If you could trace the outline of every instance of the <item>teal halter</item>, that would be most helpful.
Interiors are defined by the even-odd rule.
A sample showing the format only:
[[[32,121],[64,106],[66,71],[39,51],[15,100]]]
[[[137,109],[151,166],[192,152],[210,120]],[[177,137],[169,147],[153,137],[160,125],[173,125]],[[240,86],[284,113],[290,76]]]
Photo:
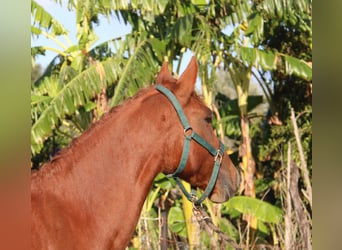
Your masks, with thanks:
[[[223,143],[219,140],[219,149],[216,149],[212,146],[203,138],[195,132],[188,122],[180,104],[174,94],[168,89],[161,85],[157,85],[156,89],[167,97],[170,101],[176,111],[184,129],[184,141],[183,150],[180,162],[177,169],[174,173],[168,175],[168,177],[174,177],[177,183],[188,200],[192,202],[197,205],[203,202],[209,195],[212,191],[216,181],[221,164],[222,159],[224,154],[224,147]],[[214,156],[214,166],[211,177],[207,186],[200,198],[197,198],[194,190],[190,193],[186,190],[181,181],[177,176],[183,171],[187,162],[189,154],[190,147],[190,143],[192,139],[205,148],[210,154]]]

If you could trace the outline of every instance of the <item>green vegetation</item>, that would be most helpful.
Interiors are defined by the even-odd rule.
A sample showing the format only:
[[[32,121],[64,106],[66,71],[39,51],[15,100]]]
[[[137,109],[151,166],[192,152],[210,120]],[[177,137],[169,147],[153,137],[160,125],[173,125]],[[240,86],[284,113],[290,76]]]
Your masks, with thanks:
[[[238,195],[221,206],[205,201],[205,207],[213,223],[236,244],[244,249],[311,249],[312,207],[312,146],[312,0],[300,0],[206,1],[202,0],[172,1],[133,0],[129,1],[83,1],[69,0],[64,8],[76,12],[77,43],[73,45],[61,20],[57,20],[36,2],[31,0],[32,22],[32,36],[43,36],[55,42],[56,47],[32,47],[31,108],[32,125],[31,134],[32,167],[37,168],[59,149],[67,145],[112,107],[135,94],[138,89],[153,82],[161,64],[166,57],[170,63],[177,62],[177,75],[185,52],[191,50],[198,59],[202,93],[204,101],[213,109],[215,116],[214,125],[218,135],[224,141],[234,163],[242,169],[243,181]],[[167,234],[169,249],[177,249],[187,245],[192,249],[220,248],[232,249],[231,244],[218,241],[218,235],[197,224],[191,205],[182,199],[174,182],[161,174],[156,178],[143,210],[136,232],[128,249],[157,249],[161,238],[160,220],[166,216],[169,222]],[[94,28],[102,14],[110,20],[115,16],[132,27],[131,33],[94,46],[97,37]],[[56,56],[41,74],[42,69],[35,62],[36,55],[44,55],[46,49],[55,52]],[[61,5],[63,1],[54,0]]]

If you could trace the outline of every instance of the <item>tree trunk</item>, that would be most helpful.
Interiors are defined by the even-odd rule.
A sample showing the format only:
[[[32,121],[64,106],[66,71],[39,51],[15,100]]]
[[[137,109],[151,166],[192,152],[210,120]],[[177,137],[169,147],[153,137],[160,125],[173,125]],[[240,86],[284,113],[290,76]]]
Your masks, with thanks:
[[[243,115],[241,118],[241,125],[242,141],[240,147],[240,151],[239,153],[241,157],[242,161],[240,164],[240,166],[243,171],[243,182],[242,182],[244,193],[247,196],[255,198],[255,187],[254,183],[255,167],[255,162],[252,153],[251,144],[251,140],[249,134],[249,123],[247,115]],[[252,229],[257,229],[257,223],[256,219],[252,216],[245,213],[243,217]]]
[[[228,68],[230,74],[236,89],[237,94],[238,98],[238,102],[240,113],[240,117],[241,135],[242,139],[241,144],[239,150],[239,155],[242,160],[240,163],[240,167],[243,172],[241,184],[240,188],[240,192],[244,191],[244,195],[255,198],[255,187],[254,183],[255,167],[255,162],[252,153],[251,144],[251,140],[249,131],[248,108],[247,110],[248,101],[249,87],[251,75],[251,66],[247,67],[241,64],[237,63],[233,63],[232,67]],[[252,216],[247,214],[243,214],[243,219],[247,221],[248,225],[253,229],[257,229],[257,220]]]
[[[242,138],[242,142],[240,146],[240,155],[242,158],[241,166],[243,170],[244,174],[244,194],[247,196],[255,198],[255,188],[254,183],[255,167],[255,163],[254,159],[252,155],[251,144],[251,142],[249,134],[249,122],[247,116],[243,116],[245,117],[241,117],[241,126]]]

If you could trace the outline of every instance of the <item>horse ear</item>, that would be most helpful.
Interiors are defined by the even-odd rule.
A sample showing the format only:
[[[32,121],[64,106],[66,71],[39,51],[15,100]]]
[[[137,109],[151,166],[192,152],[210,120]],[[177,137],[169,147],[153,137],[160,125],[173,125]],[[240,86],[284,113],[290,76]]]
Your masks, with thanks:
[[[162,66],[158,75],[156,79],[156,84],[161,84],[169,82],[174,83],[177,81],[175,78],[173,78],[168,66],[168,62],[166,61],[165,61]]]
[[[178,87],[177,88],[177,95],[182,99],[184,99],[182,101],[186,102],[194,90],[197,76],[198,66],[197,62],[195,57],[193,56],[190,62],[185,70],[177,82]]]

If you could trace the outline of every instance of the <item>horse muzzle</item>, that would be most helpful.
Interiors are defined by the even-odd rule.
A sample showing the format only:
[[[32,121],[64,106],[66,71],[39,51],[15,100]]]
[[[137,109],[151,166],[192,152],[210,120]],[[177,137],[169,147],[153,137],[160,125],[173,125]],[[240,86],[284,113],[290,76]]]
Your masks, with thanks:
[[[229,167],[229,170],[234,170],[228,173],[225,171],[221,170],[216,181],[214,189],[208,198],[213,202],[216,203],[222,203],[228,200],[235,195],[239,188],[241,179],[240,175],[240,171],[237,169],[235,167],[231,161],[227,162],[222,161],[224,162],[221,163],[228,163]],[[223,158],[227,158],[227,156]],[[220,166],[223,167],[225,166]]]

